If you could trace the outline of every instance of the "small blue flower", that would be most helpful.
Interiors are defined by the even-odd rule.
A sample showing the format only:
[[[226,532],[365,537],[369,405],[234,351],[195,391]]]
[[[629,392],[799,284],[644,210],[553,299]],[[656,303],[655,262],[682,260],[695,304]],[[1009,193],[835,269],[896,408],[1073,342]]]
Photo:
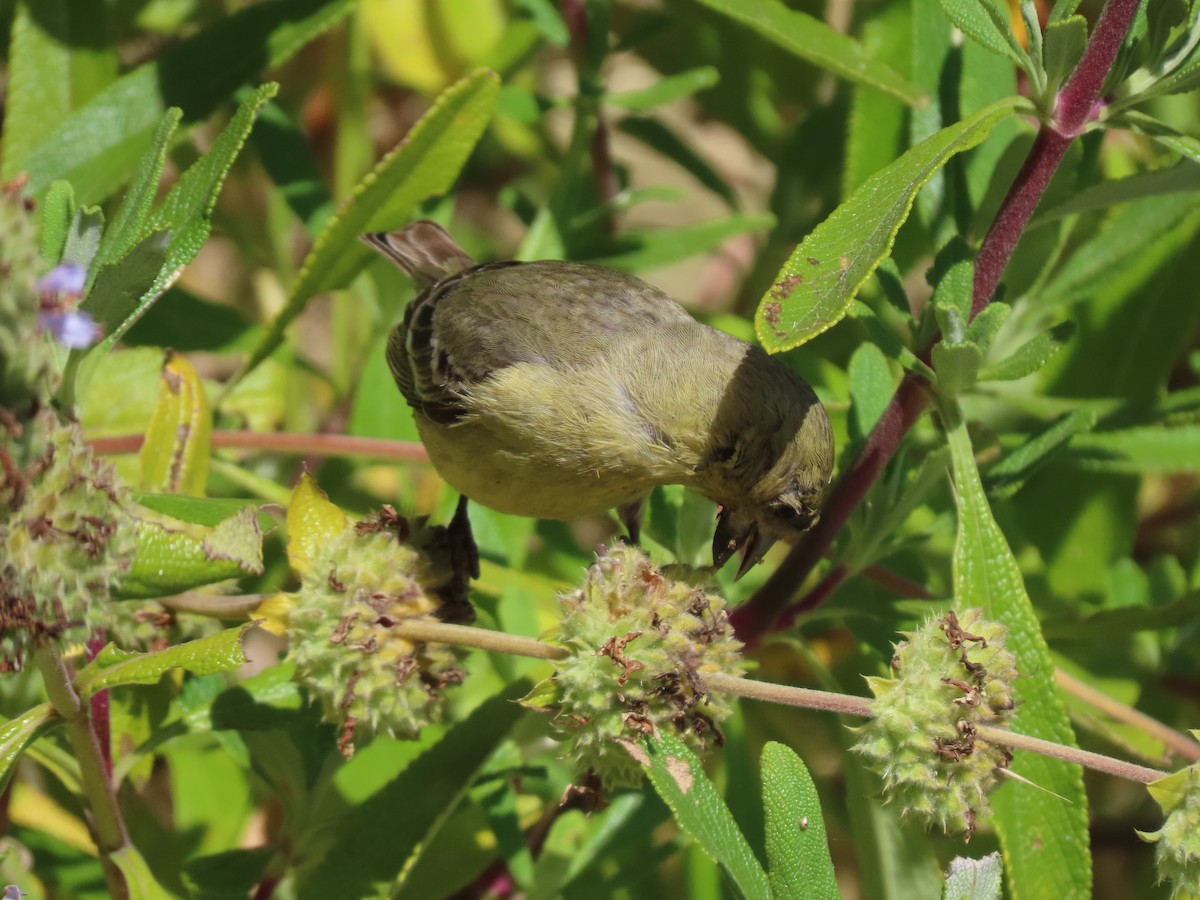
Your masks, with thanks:
[[[88,312],[76,311],[43,311],[38,313],[38,323],[40,328],[49,332],[60,344],[69,349],[85,349],[93,344],[100,337],[100,330],[92,316]]]
[[[39,280],[36,284],[37,291],[41,293],[56,293],[79,294],[83,291],[86,281],[87,270],[77,262],[67,262],[57,266]]]

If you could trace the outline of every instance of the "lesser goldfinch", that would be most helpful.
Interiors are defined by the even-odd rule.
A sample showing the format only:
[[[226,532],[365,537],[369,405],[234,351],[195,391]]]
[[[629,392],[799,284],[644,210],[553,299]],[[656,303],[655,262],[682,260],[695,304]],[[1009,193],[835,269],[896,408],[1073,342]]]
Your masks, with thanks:
[[[831,474],[834,447],[828,417],[810,386],[787,365],[749,344],[697,321],[664,292],[631,275],[601,266],[559,261],[476,263],[439,224],[421,220],[400,231],[363,235],[365,242],[404,269],[419,291],[388,339],[387,360],[400,391],[413,409],[419,433],[439,474],[463,495],[504,513],[566,520],[617,508],[634,541],[646,499],[656,485],[682,484],[713,500],[720,508],[713,546],[714,567],[741,551],[740,577],[778,539],[796,536],[815,523]]]

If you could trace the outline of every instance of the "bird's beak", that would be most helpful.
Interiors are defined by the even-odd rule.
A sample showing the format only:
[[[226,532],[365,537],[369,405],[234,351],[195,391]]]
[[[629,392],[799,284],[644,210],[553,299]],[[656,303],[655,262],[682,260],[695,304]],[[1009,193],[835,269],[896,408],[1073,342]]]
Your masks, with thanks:
[[[740,563],[734,580],[740,579],[752,567],[759,562],[774,543],[774,539],[765,537],[761,532],[756,522],[751,521],[748,526],[739,529],[727,509],[722,508],[719,514],[713,544],[713,554],[714,568],[720,570],[736,550],[740,553]]]

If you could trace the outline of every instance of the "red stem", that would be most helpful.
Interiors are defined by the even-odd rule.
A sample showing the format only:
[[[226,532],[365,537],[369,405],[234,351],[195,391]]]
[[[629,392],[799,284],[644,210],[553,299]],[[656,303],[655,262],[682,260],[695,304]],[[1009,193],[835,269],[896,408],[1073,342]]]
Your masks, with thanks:
[[[111,783],[112,776],[110,697],[109,691],[105,689],[97,692],[90,699],[90,721],[100,749],[100,754]],[[106,644],[104,629],[97,629],[93,636],[86,642],[86,659],[91,662]]]
[[[211,439],[213,448],[225,448],[294,453],[309,455],[348,455],[367,456],[400,461],[429,462],[428,453],[422,445],[410,442],[332,434],[309,434],[278,432],[254,432],[213,430]],[[108,455],[138,452],[144,442],[144,434],[125,435],[90,439],[88,443],[97,453]]]
[[[1142,0],[1108,0],[1091,34],[1083,57],[1057,99],[1053,125],[1043,124],[1027,158],[984,239],[977,258],[972,307],[972,317],[990,301],[1022,233],[1070,143],[1097,114],[1100,91]],[[826,553],[843,526],[860,503],[926,405],[927,397],[915,375],[907,373],[864,447],[831,493],[819,523],[801,540],[757,593],[731,616],[739,638],[750,645],[780,626],[779,622],[796,591]],[[820,584],[787,619],[824,601],[841,582],[840,577]]]

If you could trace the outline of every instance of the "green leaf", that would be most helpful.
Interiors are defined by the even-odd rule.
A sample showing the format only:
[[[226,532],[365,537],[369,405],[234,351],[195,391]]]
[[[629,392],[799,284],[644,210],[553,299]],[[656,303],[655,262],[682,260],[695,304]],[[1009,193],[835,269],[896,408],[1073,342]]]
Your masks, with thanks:
[[[943,894],[943,900],[1000,900],[1003,870],[1000,855],[996,852],[977,860],[961,857],[957,857],[951,861],[947,874]]]
[[[637,112],[651,109],[681,100],[718,83],[720,74],[714,66],[700,66],[674,75],[661,78],[648,87],[621,93],[607,95],[605,99],[607,103],[625,110]]]
[[[1016,656],[1021,678],[1016,688],[1020,712],[1013,725],[1018,732],[1076,747],[1074,736],[1054,682],[1054,667],[1016,561],[989,508],[977,470],[965,420],[957,406],[946,405],[942,410],[950,450],[959,522],[953,560],[954,595],[959,605],[982,607],[986,617],[1008,625],[1007,647]],[[1091,880],[1087,803],[1080,766],[1016,750],[1011,770],[1032,782],[1035,787],[1012,781],[993,793],[994,819],[1014,897],[1090,898]]]
[[[1117,275],[1134,267],[1172,232],[1184,223],[1200,216],[1200,205],[1190,193],[1151,197],[1128,204],[1109,218],[1101,231],[1077,249],[1040,291],[1038,303],[1043,312],[1094,295],[1097,285],[1112,282]]]
[[[735,214],[718,220],[691,225],[625,233],[604,255],[591,258],[591,262],[625,271],[641,272],[670,265],[711,252],[735,235],[750,232],[767,230],[774,226],[775,220],[771,214]]]
[[[975,318],[971,320],[964,333],[965,339],[977,345],[985,354],[1011,312],[1011,308],[1008,304],[998,301],[993,301],[986,306]]]
[[[943,341],[933,346],[931,357],[934,369],[937,374],[937,385],[952,396],[957,396],[973,387],[980,372],[983,354],[978,346],[968,341],[953,343]]]
[[[824,898],[835,900],[840,897],[830,856],[819,799],[813,782],[801,758],[785,745],[772,741],[765,744],[762,754],[763,806],[765,815],[766,847],[771,895],[776,900],[802,900]]]
[[[146,431],[140,454],[142,477],[140,488],[147,491],[186,494],[198,497],[204,495],[207,478],[212,430],[212,416],[204,386],[195,370],[184,357],[169,350],[161,370],[159,396]]]
[[[980,381],[1006,381],[1020,379],[1041,369],[1053,356],[1059,352],[1075,332],[1074,322],[1066,321],[1036,336],[1021,346],[1010,356],[999,361],[985,365],[977,374]]]
[[[918,190],[952,157],[981,143],[996,125],[1029,103],[1022,98],[1006,98],[931,136],[865,182],[797,247],[758,306],[754,324],[761,344],[770,352],[780,352],[797,346],[834,326],[846,313],[861,286],[890,251],[897,232],[907,218]]]
[[[199,252],[210,233],[212,210],[226,175],[245,142],[259,109],[279,88],[270,82],[250,94],[205,155],[186,170],[143,227],[150,235],[120,261],[105,268],[97,275],[96,286],[81,306],[107,327],[104,339],[87,351],[72,351],[63,394],[72,403],[86,388],[97,362],[155,302]]]
[[[135,168],[130,184],[123,197],[111,224],[105,231],[97,256],[98,267],[114,263],[125,257],[144,237],[151,207],[157,194],[169,144],[182,117],[182,111],[175,106],[166,111],[154,132],[149,146]]]
[[[627,749],[646,769],[647,774],[656,791],[671,810],[679,827],[695,840],[707,855],[715,861],[744,898],[769,900],[772,896],[770,881],[712,782],[708,779],[699,760],[688,747],[672,735],[661,734],[656,738],[647,738],[640,744],[626,744]]]
[[[239,86],[255,78],[263,70],[279,65],[307,42],[338,21],[356,5],[357,0],[268,0],[245,8],[164,51],[159,57],[129,72],[65,119],[26,156],[30,192],[39,195],[53,179],[64,178],[74,185],[81,203],[97,202],[111,195],[127,178],[151,145],[163,116],[171,106],[181,107],[185,126],[203,120]]]
[[[1082,0],[1056,0],[1049,16],[1048,22],[1053,23],[1061,21],[1073,14],[1080,4]]]
[[[321,860],[296,873],[296,896],[301,900],[324,900],[331,897],[369,897],[386,891],[411,868],[412,858],[432,842],[492,754],[527,711],[513,701],[529,691],[530,683],[524,679],[507,687],[503,693],[489,698],[389,781],[376,787],[365,797],[352,791],[349,781],[359,760],[358,755],[341,771],[334,784],[345,815],[319,824],[334,835],[334,842]]]
[[[1058,221],[1070,215],[1084,214],[1151,197],[1200,191],[1200,166],[1190,159],[1170,167],[1148,172],[1143,172],[1123,178],[1103,181],[1077,192],[1068,199],[1052,207],[1036,217],[1029,227],[1033,228]],[[1196,146],[1196,160],[1200,162],[1200,141],[1190,139]]]
[[[778,0],[698,0],[701,4],[717,11],[749,27],[760,35],[797,56],[846,80],[873,88],[911,105],[919,105],[926,101],[925,93],[888,67],[871,58],[855,40],[807,14],[790,9]]]
[[[1147,790],[1162,810],[1164,815],[1168,815],[1177,809],[1188,800],[1191,793],[1190,785],[1193,777],[1193,767],[1188,767],[1172,773],[1156,780],[1147,785]],[[1200,733],[1193,731],[1193,737],[1200,741]]]
[[[451,187],[491,118],[499,88],[499,77],[487,70],[478,70],[443,92],[429,111],[418,122],[399,145],[386,155],[356,188],[351,197],[327,223],[307,257],[289,293],[288,301],[249,358],[239,378],[259,364],[281,344],[286,330],[314,294],[346,286],[372,258],[372,251],[358,239],[362,233],[398,228],[406,222],[419,202],[443,193]]]
[[[1028,439],[1022,444],[1007,454],[987,471],[986,488],[987,495],[1003,498],[1011,497],[1058,451],[1065,447],[1073,437],[1094,427],[1097,418],[1095,410],[1082,409],[1070,412]]]
[[[851,358],[847,371],[851,406],[849,423],[852,438],[857,441],[865,440],[889,403],[895,391],[895,381],[883,352],[874,343],[864,343],[857,348]]]
[[[1088,468],[1112,471],[1142,473],[1183,474],[1200,472],[1200,424],[1169,427],[1142,427],[1077,435],[1070,443],[1070,454]]]
[[[148,509],[184,522],[212,527],[219,524],[247,507],[255,507],[259,501],[249,499],[227,498],[208,498],[181,496],[176,494],[159,494],[134,492],[132,496],[135,503]],[[267,522],[271,520],[265,514]]]
[[[73,188],[69,182],[59,180],[51,184],[42,202],[40,210],[42,231],[41,238],[41,257],[49,263],[58,264],[61,260],[69,231],[76,212],[76,207]]]
[[[159,884],[142,855],[133,845],[127,844],[116,851],[107,854],[106,859],[118,868],[125,882],[129,900],[172,900],[172,895]]]
[[[941,5],[947,16],[961,32],[989,50],[1007,58],[1028,72],[1031,67],[1031,60],[1018,43],[1010,25],[1008,5],[991,0],[941,0]]]
[[[203,585],[249,574],[261,574],[263,570],[261,533],[256,510],[252,507],[246,507],[210,528],[182,522],[149,511],[135,512],[137,519],[137,547],[133,562],[114,589],[114,596],[125,599],[141,599],[168,596]]]
[[[668,126],[658,118],[652,117],[631,116],[621,119],[617,124],[617,128],[669,159],[693,177],[704,187],[716,194],[732,207],[738,207],[737,198],[723,176]]]
[[[1046,27],[1043,44],[1043,62],[1047,77],[1048,86],[1054,89],[1063,84],[1076,67],[1085,50],[1088,36],[1087,21],[1082,16],[1074,15],[1059,21],[1051,23]]]
[[[872,308],[858,300],[853,300],[848,311],[848,315],[863,325],[866,329],[872,343],[883,352],[886,357],[897,362],[907,370],[914,371],[928,379],[933,379],[933,373],[929,366],[921,360],[904,344],[900,338],[879,316]]]
[[[71,110],[71,49],[62,39],[67,32],[69,13],[66,0],[22,0],[16,6],[9,45],[7,84],[3,131],[0,142],[3,164],[0,170],[0,181],[8,182],[24,169],[31,152]]]
[[[121,650],[111,643],[105,646],[87,666],[77,674],[76,688],[83,699],[100,691],[123,685],[136,684],[154,684],[167,672],[176,668],[182,668],[196,675],[205,675],[228,671],[246,662],[242,644],[243,635],[250,626],[246,624],[155,652],[139,653]]]
[[[17,762],[26,748],[43,733],[54,724],[56,716],[50,703],[41,703],[27,710],[18,716],[0,724],[0,791],[5,790]]]
[[[76,210],[67,232],[61,255],[62,261],[78,263],[85,271],[90,270],[100,244],[104,221],[103,212],[97,207],[81,207]]]

